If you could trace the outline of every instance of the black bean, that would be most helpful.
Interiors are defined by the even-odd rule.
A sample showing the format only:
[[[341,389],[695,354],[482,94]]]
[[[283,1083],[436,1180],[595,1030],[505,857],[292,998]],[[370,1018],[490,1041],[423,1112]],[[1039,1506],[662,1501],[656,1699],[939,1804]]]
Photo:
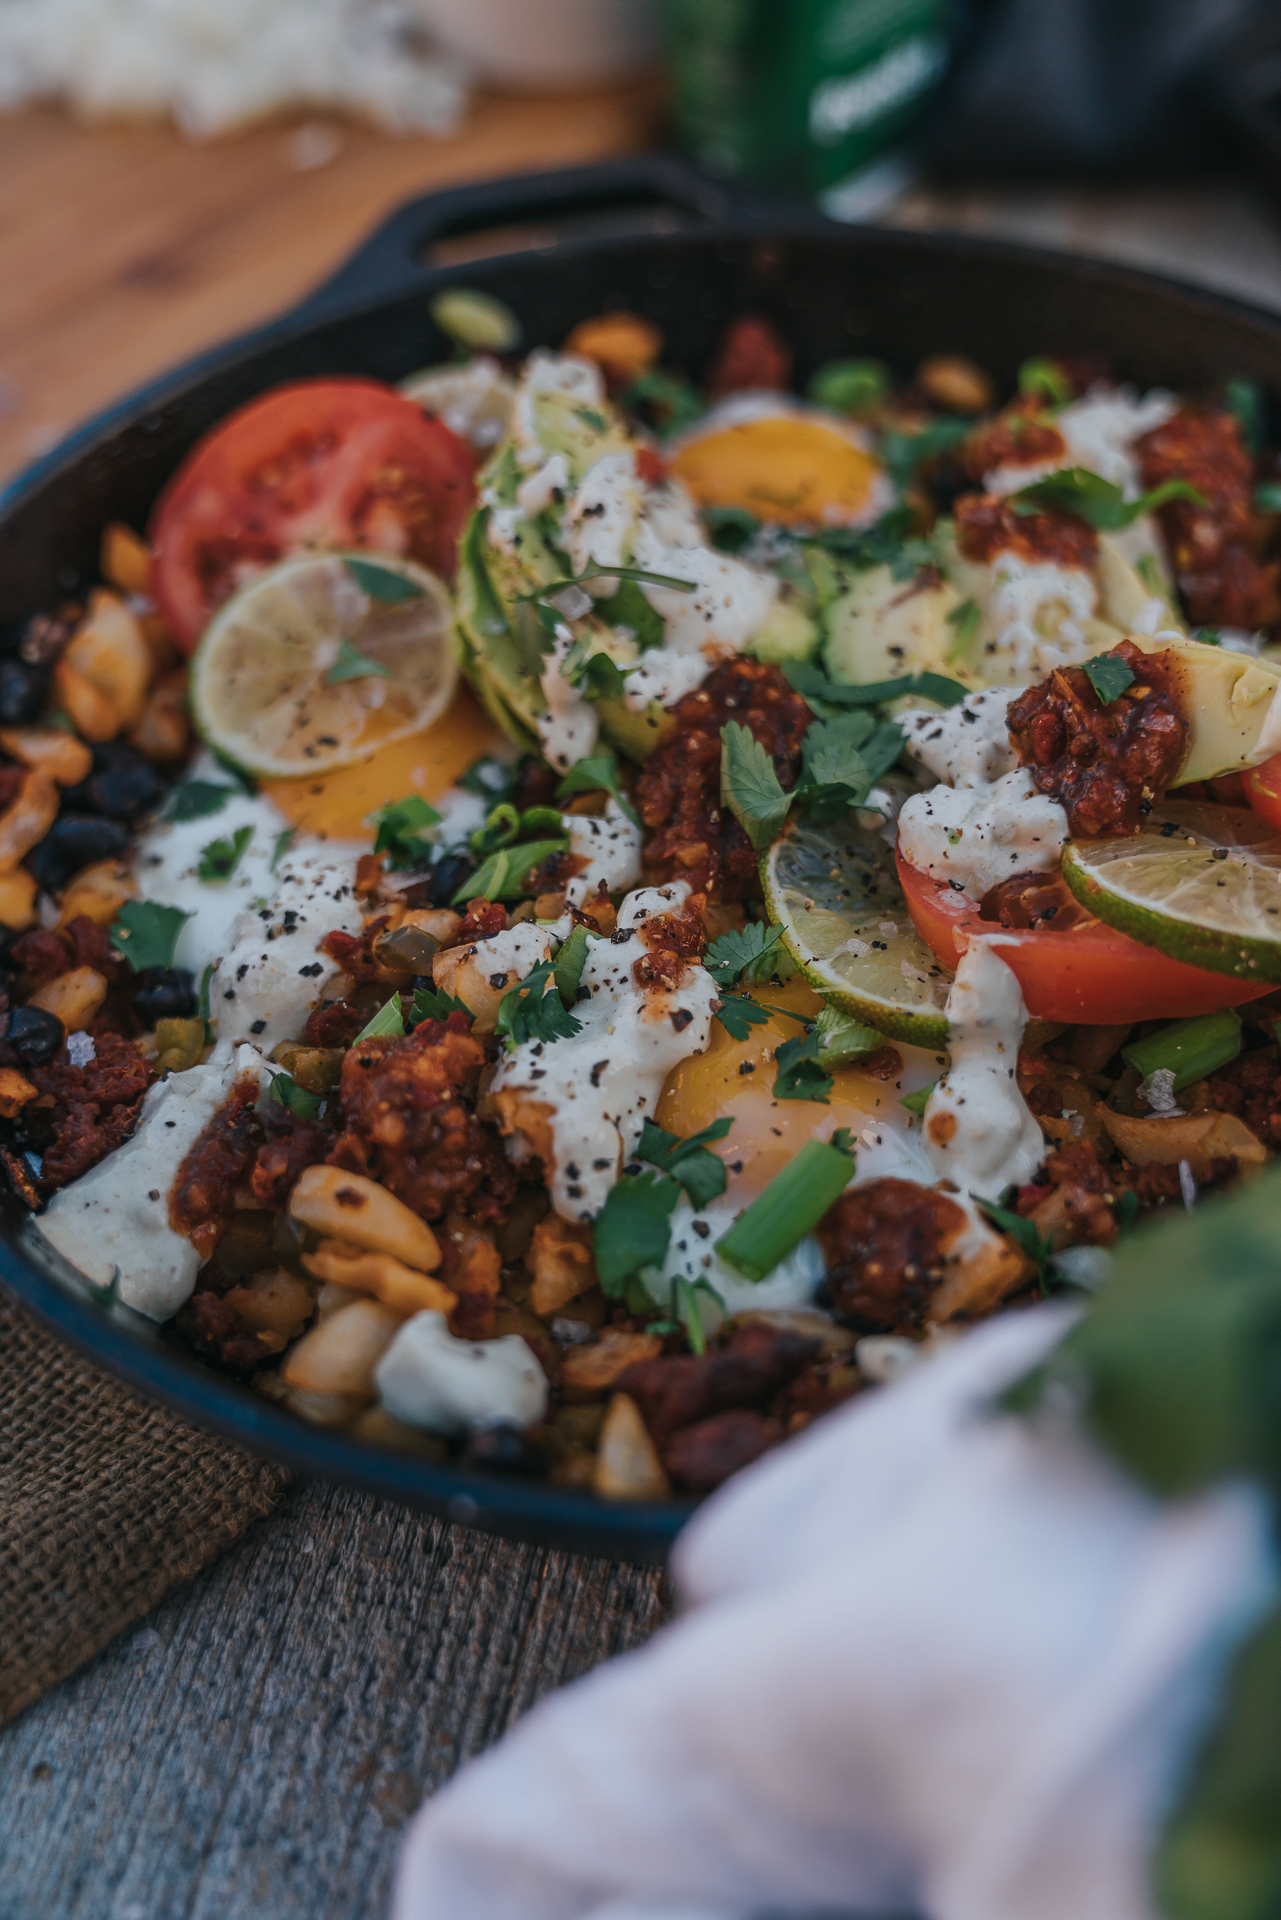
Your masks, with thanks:
[[[447,856],[434,865],[424,883],[427,895],[427,904],[437,907],[449,907],[456,894],[470,875],[476,870],[476,864],[469,854],[460,853]]]
[[[197,1012],[197,997],[193,975],[186,970],[159,966],[142,969],[136,977],[131,996],[132,1009],[145,1027],[154,1027],[159,1020],[167,1018],[190,1018]]]
[[[510,1422],[497,1422],[472,1429],[462,1450],[462,1461],[466,1465],[484,1470],[538,1476],[545,1470],[546,1462],[540,1449],[522,1429]]]
[[[5,1040],[24,1066],[46,1065],[62,1047],[65,1036],[64,1024],[52,1013],[33,1005],[15,1009],[9,1016]]]
[[[47,670],[14,658],[0,658],[0,723],[7,727],[21,726],[36,720],[44,703],[49,678]]]
[[[120,857],[130,844],[129,829],[120,822],[97,815],[67,811],[60,814],[48,833],[33,851],[31,865],[39,883],[47,892],[61,889],[75,873],[90,864]]]
[[[92,812],[109,817],[134,821],[156,808],[165,790],[163,782],[145,758],[127,745],[112,742],[95,747],[93,770],[84,782],[66,792],[63,805],[72,812]]]

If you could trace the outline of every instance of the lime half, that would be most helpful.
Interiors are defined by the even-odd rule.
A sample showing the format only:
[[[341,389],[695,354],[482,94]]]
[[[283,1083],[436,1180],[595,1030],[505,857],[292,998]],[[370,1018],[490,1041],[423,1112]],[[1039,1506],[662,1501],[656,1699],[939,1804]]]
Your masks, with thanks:
[[[1206,970],[1245,980],[1281,982],[1281,837],[1247,809],[1168,800],[1152,809],[1139,834],[1131,837],[1073,840],[1063,849],[1062,874],[1075,897],[1102,921],[1169,956]]]
[[[933,1049],[946,1045],[948,1026],[944,1010],[952,978],[915,930],[896,873],[892,849],[877,831],[861,828],[852,814],[823,828],[798,824],[767,851],[760,868],[770,917],[782,926],[785,942],[807,981],[839,1007],[894,1038]]]
[[[305,553],[259,574],[215,615],[192,660],[190,696],[197,728],[208,744],[249,774],[272,779],[314,775],[369,758],[384,744],[425,729],[443,712],[454,692],[457,674],[449,641],[453,612],[447,588],[431,574],[409,561],[376,554]]]

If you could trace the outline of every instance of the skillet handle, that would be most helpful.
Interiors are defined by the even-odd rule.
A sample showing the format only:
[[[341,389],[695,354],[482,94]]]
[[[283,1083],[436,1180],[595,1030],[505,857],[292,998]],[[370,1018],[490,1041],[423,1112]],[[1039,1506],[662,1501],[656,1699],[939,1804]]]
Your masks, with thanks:
[[[425,289],[437,283],[443,268],[423,258],[433,243],[518,224],[539,223],[538,247],[556,244],[558,223],[566,225],[565,239],[608,236],[613,218],[619,232],[654,231],[777,226],[781,222],[827,228],[826,219],[806,202],[710,177],[675,155],[651,152],[587,167],[509,176],[422,196],[399,207],[291,316],[313,318],[338,309]],[[495,248],[495,253],[524,250],[524,245]]]

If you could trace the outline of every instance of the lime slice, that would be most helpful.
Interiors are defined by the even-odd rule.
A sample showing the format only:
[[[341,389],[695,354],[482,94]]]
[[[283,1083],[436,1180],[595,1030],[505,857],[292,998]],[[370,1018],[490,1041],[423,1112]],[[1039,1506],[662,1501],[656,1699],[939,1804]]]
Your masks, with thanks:
[[[937,1048],[946,1044],[948,1029],[944,1008],[952,979],[914,928],[897,878],[892,850],[878,832],[861,828],[853,814],[822,828],[799,824],[769,849],[762,861],[762,878],[770,917],[782,926],[785,942],[806,980],[836,1005],[888,1035],[913,1044]]]
[[[381,555],[308,553],[283,562],[259,575],[215,614],[192,660],[190,695],[196,726],[208,744],[245,772],[264,778],[292,778],[325,772],[372,756],[382,745],[428,727],[448,706],[458,677],[449,642],[454,609],[442,582],[414,563]]]
[[[1168,800],[1152,809],[1138,835],[1126,838],[1071,840],[1063,850],[1062,873],[1074,896],[1101,920],[1169,956],[1203,969],[1250,981],[1281,981],[1281,840],[1269,826],[1247,809]]]

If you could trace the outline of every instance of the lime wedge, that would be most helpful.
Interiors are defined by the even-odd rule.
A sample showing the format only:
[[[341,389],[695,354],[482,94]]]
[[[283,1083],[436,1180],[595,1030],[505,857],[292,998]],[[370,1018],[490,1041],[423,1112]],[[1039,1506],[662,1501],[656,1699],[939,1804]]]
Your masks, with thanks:
[[[1247,809],[1171,800],[1153,808],[1136,837],[1070,840],[1063,852],[1062,873],[1074,896],[1102,921],[1169,956],[1206,970],[1247,981],[1281,981],[1281,837]]]
[[[914,929],[896,873],[892,849],[876,830],[863,829],[851,814],[822,828],[798,823],[766,852],[761,869],[767,906],[804,978],[834,1004],[891,1037],[936,1049],[946,1044],[948,1029],[944,1008],[952,978]]]
[[[265,779],[318,775],[372,756],[382,745],[428,727],[447,707],[458,677],[450,642],[453,611],[448,591],[436,577],[406,560],[368,553],[311,553],[292,558],[258,575],[214,616],[191,662],[190,698],[197,728],[208,744],[245,772]]]

